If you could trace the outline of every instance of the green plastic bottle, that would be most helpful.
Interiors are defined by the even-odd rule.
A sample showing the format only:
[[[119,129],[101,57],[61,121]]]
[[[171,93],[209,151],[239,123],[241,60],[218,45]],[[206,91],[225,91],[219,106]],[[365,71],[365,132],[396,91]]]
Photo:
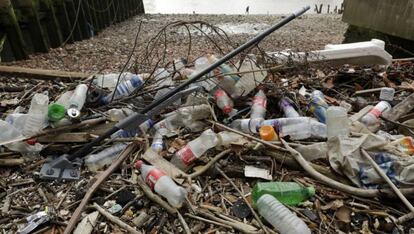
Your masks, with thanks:
[[[315,187],[305,187],[297,183],[293,182],[265,182],[261,183],[257,183],[254,187],[252,193],[252,198],[255,205],[257,201],[263,194],[268,194],[273,196],[283,204],[288,205],[296,205],[303,202],[311,197],[315,194]]]
[[[52,103],[54,104],[49,105],[48,110],[48,117],[50,121],[55,122],[60,120],[64,118],[65,116],[66,110],[64,106],[56,103]]]

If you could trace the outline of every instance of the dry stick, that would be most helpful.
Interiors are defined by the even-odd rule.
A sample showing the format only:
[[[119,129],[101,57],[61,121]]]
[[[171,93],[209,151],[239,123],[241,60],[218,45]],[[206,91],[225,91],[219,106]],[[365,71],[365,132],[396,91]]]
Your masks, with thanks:
[[[200,169],[191,174],[187,175],[188,179],[189,180],[198,176],[199,176],[204,173],[215,163],[220,159],[225,156],[230,152],[231,152],[231,149],[228,149],[218,154],[211,160],[205,165]]]
[[[96,210],[109,220],[117,225],[122,228],[128,231],[128,233],[139,234],[143,233],[139,231],[138,231],[134,228],[130,226],[126,223],[120,220],[118,217],[114,216],[104,209],[97,204],[95,203],[94,202],[93,206]]]
[[[64,131],[81,128],[82,127],[89,127],[100,123],[106,120],[108,118],[104,117],[100,117],[98,118],[92,119],[83,121],[79,123],[60,127],[57,128],[44,130],[40,132],[34,136],[32,137],[36,137],[49,134],[52,134]]]
[[[24,159],[22,158],[6,158],[4,159],[0,159],[0,166],[16,166],[24,164]]]
[[[202,210],[200,208],[197,212],[199,213],[197,214],[204,216],[217,222],[220,222],[227,225],[231,226],[231,227],[244,233],[254,233],[254,234],[258,233],[258,229],[255,227],[251,225],[243,223],[244,222],[235,221],[231,221],[216,217],[216,216],[208,212],[202,212]]]
[[[138,176],[137,180],[137,184],[140,186],[144,193],[149,199],[158,204],[165,209],[168,213],[173,214],[177,213],[177,211],[176,209],[172,207],[166,202],[156,194],[152,192],[150,188],[148,187],[142,179],[141,176]]]
[[[234,228],[228,225],[224,224],[214,221],[207,219],[197,216],[193,215],[189,213],[186,213],[185,215],[191,218],[202,221],[208,223],[214,224],[215,225],[224,227],[229,229],[233,229]]]
[[[131,143],[119,156],[104,172],[100,174],[98,178],[94,183],[89,189],[85,195],[81,202],[73,214],[64,232],[64,234],[71,234],[76,225],[80,217],[82,212],[86,206],[88,202],[96,190],[97,190],[101,183],[103,183],[112,173],[112,172],[116,170],[129,155],[134,151],[136,147],[136,143]]]
[[[66,192],[61,199],[57,205],[55,209],[58,210],[61,205],[64,201],[71,190],[74,186],[75,184],[73,183],[67,190]]]
[[[177,211],[177,213],[179,220],[181,223],[186,234],[191,234],[191,231],[188,225],[183,217],[180,212]]]
[[[249,208],[257,221],[262,229],[266,234],[268,234],[268,232],[266,228],[262,222],[261,222],[260,218],[254,210],[250,204],[247,200],[244,195],[234,183],[218,166],[216,166],[216,170],[229,182],[240,195],[241,196],[245,203]]]
[[[339,190],[356,196],[365,197],[378,197],[384,193],[388,195],[392,195],[392,191],[388,189],[378,190],[380,189],[362,189],[351,186],[346,185],[334,180],[327,177],[315,170],[303,157],[298,151],[289,146],[289,144],[282,139],[281,140],[286,149],[280,147],[252,136],[245,134],[221,124],[213,121],[208,121],[211,123],[221,128],[234,132],[254,141],[261,143],[266,146],[273,149],[291,153],[292,156],[305,171],[314,178],[321,181],[331,187]],[[411,188],[407,189],[401,189],[403,194],[410,194],[414,193],[414,189]]]
[[[401,192],[396,186],[390,179],[381,169],[379,166],[370,156],[364,149],[361,149],[362,155],[368,160],[372,167],[374,167],[375,170],[388,184],[400,199],[407,207],[411,212],[408,214],[407,215],[407,216],[414,213],[414,208],[413,206]]]

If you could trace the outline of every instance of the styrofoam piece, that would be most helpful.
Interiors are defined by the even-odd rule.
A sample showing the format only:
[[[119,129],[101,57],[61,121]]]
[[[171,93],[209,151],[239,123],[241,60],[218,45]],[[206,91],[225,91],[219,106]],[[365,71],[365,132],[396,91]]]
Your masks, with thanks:
[[[306,52],[271,52],[267,54],[283,61],[290,59],[294,61],[305,61],[310,62],[327,61],[333,64],[340,65],[344,64],[367,65],[382,65],[389,66],[392,61],[392,57],[389,53],[385,51],[385,42],[377,39],[373,39],[370,41],[342,44],[330,44],[326,45],[324,50],[313,51],[305,53]]]

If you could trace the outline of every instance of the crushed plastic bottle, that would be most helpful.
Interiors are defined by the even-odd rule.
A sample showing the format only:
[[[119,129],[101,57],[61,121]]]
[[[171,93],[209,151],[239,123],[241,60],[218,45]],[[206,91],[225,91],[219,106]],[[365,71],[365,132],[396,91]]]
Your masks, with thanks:
[[[326,113],[327,109],[329,106],[326,102],[324,98],[324,94],[320,91],[318,90],[314,90],[311,95],[311,100],[309,104],[309,111],[314,114],[315,117],[322,123],[326,123]]]
[[[149,119],[145,121],[140,125],[136,128],[135,128],[128,130],[119,130],[113,134],[111,136],[112,139],[119,138],[132,138],[142,133],[147,133],[152,126],[153,128],[154,123],[152,119]]]
[[[299,113],[297,112],[291,103],[290,99],[286,98],[282,98],[279,102],[279,107],[283,110],[285,117],[289,118],[300,117]]]
[[[27,119],[23,129],[23,135],[28,136],[32,136],[39,132],[45,125],[46,120],[47,122],[48,104],[49,100],[48,96],[44,94],[36,93],[33,97],[31,103],[30,109],[29,110]]]
[[[112,73],[108,74],[98,75],[96,77],[91,83],[101,88],[107,88],[111,90],[112,92],[115,88],[117,83],[118,77],[120,77],[120,82],[129,80],[135,75],[129,72],[123,72],[121,75],[121,77],[119,73]]]
[[[218,146],[222,146],[226,147],[230,146],[230,144],[238,141],[244,137],[240,135],[232,132],[227,131],[223,131],[216,134],[216,135],[219,141],[220,142],[216,145]]]
[[[215,91],[214,96],[217,106],[226,114],[230,116],[234,115],[237,111],[234,109],[233,108],[234,105],[232,100],[223,89],[219,89]]]
[[[327,132],[326,125],[319,122],[315,119],[307,117],[297,117],[295,118],[282,118],[266,120],[262,121],[262,125],[269,125],[273,126],[278,133],[281,138],[289,136],[293,140],[301,140],[310,138],[321,139],[325,139],[327,136]]]
[[[378,119],[381,115],[381,114],[391,110],[392,107],[391,106],[388,102],[384,101],[380,101],[376,106],[369,111],[366,115],[361,118],[361,122],[367,126],[369,126],[377,124],[379,121],[379,119]]]
[[[257,201],[262,195],[267,194],[271,195],[276,198],[284,205],[297,205],[307,200],[315,195],[315,187],[305,187],[297,183],[293,182],[258,182],[254,187],[252,193],[252,198],[254,203],[257,203]]]
[[[177,131],[182,125],[182,122],[179,117],[177,113],[173,113],[164,119],[155,124],[153,127],[154,130],[164,136],[169,134],[169,133]]]
[[[187,195],[187,191],[183,188],[175,184],[174,181],[161,170],[156,167],[144,164],[142,161],[137,161],[135,164],[135,168],[141,171],[141,176],[148,185],[152,189],[157,193],[167,199],[168,203],[177,208],[181,207]]]
[[[166,147],[164,147],[163,136],[158,132],[156,132],[153,137],[153,142],[152,140],[151,148],[154,152],[159,153]]]
[[[279,231],[280,234],[311,234],[311,232],[305,223],[287,208],[274,197],[270,195],[266,194],[258,198],[256,205],[260,215],[262,216]]]
[[[88,155],[85,159],[85,164],[88,168],[89,170],[94,172],[97,171],[107,165],[111,164],[122,150],[124,150],[127,146],[127,144],[123,143],[118,143],[95,154]]]
[[[114,108],[112,109],[111,109],[106,112],[108,116],[108,119],[112,121],[117,122],[123,119],[124,119],[130,115],[134,113],[131,109],[127,108],[122,108],[120,109]]]
[[[211,114],[211,111],[209,105],[205,104],[201,104],[203,105],[194,105],[183,107],[180,108],[175,111],[178,115],[178,118],[180,118],[182,122],[187,124],[191,122],[208,118]]]
[[[80,112],[83,107],[84,104],[87,96],[88,86],[84,84],[79,84],[76,88],[73,94],[69,100],[69,105],[67,111],[68,116],[72,118],[77,118],[80,116]]]
[[[348,138],[350,125],[346,109],[345,109],[341,107],[334,106],[332,106],[327,109],[326,113],[327,117],[326,121],[327,127],[327,138],[329,139],[337,136],[341,138],[346,138],[347,136]]]
[[[262,119],[266,118],[265,117],[267,105],[267,99],[265,93],[261,90],[260,89],[253,98],[252,103],[250,118],[253,119],[258,119],[256,118]]]
[[[196,159],[202,156],[205,152],[211,148],[215,147],[219,142],[219,140],[215,133],[210,129],[208,129],[202,133],[199,137],[187,143],[187,145],[182,148],[175,153],[170,162],[185,172]]]
[[[108,95],[101,98],[101,103],[105,105],[109,103],[113,96],[113,100],[115,100],[125,96],[127,96],[133,92],[135,90],[139,88],[143,85],[144,81],[142,77],[139,75],[134,75],[128,80],[126,80],[120,81],[116,89]]]

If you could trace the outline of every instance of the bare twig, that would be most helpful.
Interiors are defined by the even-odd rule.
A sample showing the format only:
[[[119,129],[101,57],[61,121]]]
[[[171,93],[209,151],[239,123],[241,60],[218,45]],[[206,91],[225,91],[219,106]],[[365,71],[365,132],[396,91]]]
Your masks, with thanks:
[[[114,216],[104,209],[97,204],[95,203],[94,202],[93,206],[97,211],[109,220],[117,225],[122,228],[128,231],[128,233],[139,234],[143,233],[139,231],[138,231],[134,228],[130,226],[126,223],[120,220],[118,217]]]

